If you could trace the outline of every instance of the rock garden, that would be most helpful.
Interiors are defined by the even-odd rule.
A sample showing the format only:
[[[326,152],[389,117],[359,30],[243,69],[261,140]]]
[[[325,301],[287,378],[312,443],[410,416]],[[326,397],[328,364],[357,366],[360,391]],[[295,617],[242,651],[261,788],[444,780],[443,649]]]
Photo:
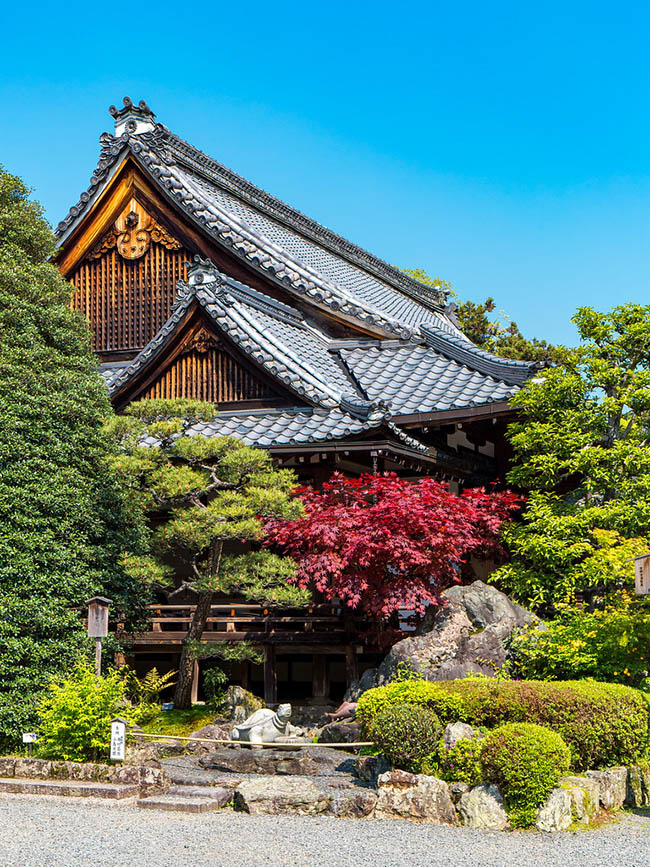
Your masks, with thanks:
[[[0,760],[0,793],[47,794],[100,797],[148,809],[202,813],[228,809],[250,814],[350,817],[365,820],[391,818],[496,831],[531,829],[547,832],[593,828],[624,808],[639,810],[650,806],[649,704],[642,691],[618,684],[593,681],[534,681],[485,676],[505,663],[513,629],[536,625],[530,615],[493,588],[477,582],[447,591],[448,602],[419,634],[396,643],[381,666],[363,675],[334,714],[316,706],[264,708],[264,702],[239,687],[229,687],[218,712],[196,707],[184,716],[203,723],[197,730],[174,730],[171,713],[167,732],[160,713],[150,724],[160,735],[150,735],[136,724],[131,727],[124,764],[88,761],[105,739],[116,697],[125,714],[135,715],[137,708],[128,709],[118,675],[99,679],[83,668],[63,687],[54,690],[44,718],[38,757],[9,756]],[[86,726],[67,724],[80,703],[96,707]]]

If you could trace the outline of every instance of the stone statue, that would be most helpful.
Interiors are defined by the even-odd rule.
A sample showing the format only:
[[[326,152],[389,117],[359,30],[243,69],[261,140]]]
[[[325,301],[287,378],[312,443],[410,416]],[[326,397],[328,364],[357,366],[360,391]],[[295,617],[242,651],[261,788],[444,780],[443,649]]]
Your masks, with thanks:
[[[286,736],[292,709],[290,704],[281,704],[276,712],[266,708],[255,711],[244,723],[235,726],[231,734],[231,740],[250,743],[252,746],[275,742],[278,738]]]

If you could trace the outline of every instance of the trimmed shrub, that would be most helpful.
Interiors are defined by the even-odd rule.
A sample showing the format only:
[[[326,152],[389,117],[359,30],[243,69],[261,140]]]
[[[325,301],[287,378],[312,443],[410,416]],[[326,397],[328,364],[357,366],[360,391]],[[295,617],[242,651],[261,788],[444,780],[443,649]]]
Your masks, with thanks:
[[[464,704],[461,696],[449,693],[440,688],[440,684],[424,680],[411,679],[396,681],[385,686],[371,689],[363,693],[358,700],[356,717],[364,727],[370,723],[379,712],[397,704],[412,704],[433,709],[443,725],[462,719]]]
[[[375,716],[369,728],[369,734],[379,752],[385,756],[394,767],[413,772],[419,772],[424,758],[436,751],[441,729],[439,720],[435,713],[429,709],[411,704],[398,704],[384,709]]]
[[[461,738],[450,749],[446,749],[442,738],[439,744],[437,765],[435,775],[448,782],[457,781],[466,783],[472,786],[479,785],[483,780],[481,757],[482,750],[485,739],[483,735],[472,738]]]
[[[369,725],[377,712],[396,703],[409,703],[433,709],[443,725],[460,720],[471,725],[492,728],[507,722],[527,722],[548,726],[563,737],[571,751],[573,765],[576,770],[633,763],[646,752],[648,740],[649,706],[643,694],[634,689],[620,685],[585,681],[554,682],[510,681],[491,679],[465,679],[452,681],[430,682],[416,681],[392,684],[367,691],[359,699],[357,715],[365,726]]]
[[[526,723],[509,723],[501,726],[488,735],[484,742],[481,753],[481,763],[485,779],[499,786],[504,796],[512,827],[526,827],[534,824],[536,810],[556,786],[562,776],[568,772],[570,765],[570,750],[560,735],[543,726]]]
[[[126,704],[124,680],[118,670],[98,678],[88,665],[79,663],[70,678],[59,683],[50,683],[49,692],[41,701],[38,710],[40,718],[38,750],[43,757],[76,761],[95,760],[107,757],[110,749],[111,720],[119,715],[131,723],[134,711]]]

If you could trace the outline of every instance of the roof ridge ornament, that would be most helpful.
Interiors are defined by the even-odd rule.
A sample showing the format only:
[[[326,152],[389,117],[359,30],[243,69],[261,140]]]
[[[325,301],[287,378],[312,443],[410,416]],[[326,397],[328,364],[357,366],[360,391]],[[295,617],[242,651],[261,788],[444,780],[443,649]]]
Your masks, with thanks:
[[[190,287],[201,285],[207,288],[211,288],[222,285],[223,277],[211,260],[200,256],[197,253],[190,262],[185,263],[187,268],[187,281]]]
[[[138,135],[144,132],[149,132],[153,130],[156,125],[154,120],[155,115],[143,99],[136,106],[129,97],[125,96],[123,99],[123,108],[117,109],[113,104],[109,108],[109,112],[115,120],[115,136],[118,137],[124,133],[132,135]]]

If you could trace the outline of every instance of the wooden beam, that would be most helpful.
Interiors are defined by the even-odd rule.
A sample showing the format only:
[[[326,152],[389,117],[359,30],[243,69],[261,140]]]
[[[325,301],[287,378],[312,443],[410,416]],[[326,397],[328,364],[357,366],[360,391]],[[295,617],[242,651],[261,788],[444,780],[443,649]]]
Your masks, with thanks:
[[[394,415],[391,420],[396,424],[403,426],[419,427],[423,425],[434,425],[438,423],[459,422],[480,418],[487,418],[511,415],[515,416],[515,410],[506,401],[501,402],[494,402],[474,407],[460,407],[455,409],[425,413],[419,413],[400,415]]]

